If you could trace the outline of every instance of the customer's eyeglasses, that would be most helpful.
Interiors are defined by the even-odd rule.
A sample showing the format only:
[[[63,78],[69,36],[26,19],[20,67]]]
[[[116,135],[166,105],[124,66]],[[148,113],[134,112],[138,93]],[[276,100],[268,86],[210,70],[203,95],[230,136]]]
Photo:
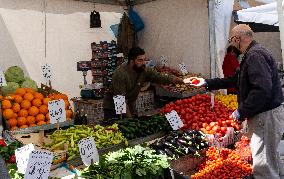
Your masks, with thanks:
[[[229,41],[227,42],[231,43],[234,38],[240,38],[236,36],[233,36],[227,40]]]

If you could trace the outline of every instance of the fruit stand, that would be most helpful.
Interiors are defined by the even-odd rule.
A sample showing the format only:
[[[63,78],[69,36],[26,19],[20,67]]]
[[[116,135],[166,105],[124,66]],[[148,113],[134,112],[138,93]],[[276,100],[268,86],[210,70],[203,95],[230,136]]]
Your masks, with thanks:
[[[72,109],[68,96],[53,89],[49,86],[42,85],[41,88],[20,87],[23,82],[19,81],[17,86],[2,90],[1,107],[5,130],[3,134],[3,138],[0,142],[0,153],[7,165],[11,178],[24,178],[24,174],[20,172],[15,160],[16,152],[32,143],[36,151],[52,151],[53,157],[51,164],[49,178],[59,178],[65,176],[86,178],[148,178],[155,179],[160,177],[167,178],[205,178],[212,176],[216,178],[242,178],[248,176],[252,173],[251,158],[251,152],[249,146],[249,139],[244,136],[242,126],[227,117],[237,108],[237,100],[235,95],[226,95],[216,94],[213,109],[210,95],[200,89],[179,86],[181,96],[175,98],[182,98],[168,103],[160,109],[155,109],[154,93],[147,91],[140,94],[137,104],[141,115],[132,119],[123,118],[101,123],[102,117],[102,101],[96,100],[73,98],[74,110]],[[66,121],[51,124],[49,101],[64,100],[63,108],[66,112]],[[81,142],[86,139],[93,139],[99,160],[95,161],[91,160],[91,164],[86,165],[84,156],[82,153]],[[174,110],[184,125],[179,129],[174,131],[166,114]],[[146,113],[154,109],[156,112],[150,115]],[[159,86],[165,90],[171,88]],[[189,91],[190,95],[183,95]],[[91,103],[94,108],[89,108]]]

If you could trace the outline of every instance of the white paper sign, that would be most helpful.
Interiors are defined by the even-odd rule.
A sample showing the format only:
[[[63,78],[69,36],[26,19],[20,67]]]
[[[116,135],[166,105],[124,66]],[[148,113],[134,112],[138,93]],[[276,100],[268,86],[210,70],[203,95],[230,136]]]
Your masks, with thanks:
[[[0,68],[0,86],[7,86],[7,84],[4,73]]]
[[[181,71],[183,75],[189,74],[188,73],[188,71],[184,62],[183,62],[179,64],[180,71]]]
[[[119,95],[115,96],[113,98],[115,106],[116,114],[125,114],[126,112],[126,107],[125,96]]]
[[[50,152],[46,150],[44,151],[40,151],[34,150],[36,151],[32,151],[29,157],[29,159],[27,167],[25,174],[24,179],[48,179],[53,158],[53,153]]]
[[[215,97],[214,93],[211,93],[211,109],[214,109],[214,107],[215,98],[214,95]]]
[[[51,71],[51,67],[47,64],[43,66],[41,66],[41,67],[44,79],[46,84],[50,84],[49,83],[51,80],[51,74],[52,76]]]
[[[167,66],[168,66],[168,60],[167,59],[163,54],[160,58],[160,62],[162,67]]]
[[[177,130],[181,128],[184,125],[178,114],[175,110],[173,110],[169,113],[168,113],[165,115],[170,124],[173,129],[173,130]]]
[[[30,144],[26,145],[20,148],[16,149],[15,153],[17,166],[19,174],[20,173],[25,174],[26,169],[28,164],[29,156],[32,151],[34,151],[34,147],[33,144]]]
[[[55,100],[49,101],[48,106],[49,113],[50,117],[50,123],[53,124],[57,123],[58,120],[58,122],[62,122],[66,121],[66,116],[65,103],[63,99],[59,99],[61,100]]]
[[[84,165],[88,166],[92,164],[92,159],[93,161],[94,162],[99,161],[99,156],[94,139],[95,138],[89,137],[91,138],[85,138],[81,140],[80,140],[78,144],[81,157],[84,164]]]

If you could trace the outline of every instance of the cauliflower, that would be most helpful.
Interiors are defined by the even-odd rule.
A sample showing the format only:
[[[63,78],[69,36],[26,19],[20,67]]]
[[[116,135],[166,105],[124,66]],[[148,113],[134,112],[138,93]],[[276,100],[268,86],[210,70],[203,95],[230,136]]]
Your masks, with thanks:
[[[30,88],[36,91],[38,90],[38,88],[36,82],[28,77],[25,77],[25,81],[22,82],[21,85],[22,88]]]
[[[14,82],[19,83],[23,81],[24,81],[24,73],[22,69],[20,67],[16,66],[12,66],[8,68],[5,73],[5,78],[7,82]]]
[[[18,83],[12,82],[7,82],[7,86],[3,86],[2,89],[3,95],[6,96],[10,94],[11,94],[15,93],[16,89],[20,87]]]

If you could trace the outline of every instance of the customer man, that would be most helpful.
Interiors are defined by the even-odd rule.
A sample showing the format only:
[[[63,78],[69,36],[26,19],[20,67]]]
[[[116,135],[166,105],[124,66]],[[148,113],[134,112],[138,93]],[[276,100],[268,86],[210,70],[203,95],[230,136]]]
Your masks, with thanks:
[[[110,90],[107,93],[104,98],[103,104],[104,112],[104,118],[107,119],[116,118],[117,116],[115,112],[115,108],[113,100],[113,96],[120,95],[125,96],[127,107],[126,113],[126,117],[131,117],[135,112],[135,103],[141,88],[144,82],[153,82],[162,84],[175,83],[183,83],[183,79],[173,77],[168,75],[163,75],[151,69],[145,67],[145,51],[138,47],[130,49],[128,56],[128,64],[123,64],[116,69],[112,77],[112,82],[110,86]]]
[[[206,80],[200,79],[201,83],[199,85],[203,82],[208,90],[213,90],[231,87],[237,87],[238,91],[238,109],[234,111],[230,117],[240,122],[247,118],[249,131],[251,135],[251,146],[253,161],[254,178],[259,179],[278,179],[283,176],[284,173],[281,172],[282,168],[279,161],[279,156],[277,149],[282,135],[284,131],[284,113],[283,96],[277,70],[276,64],[270,52],[265,48],[253,40],[253,33],[249,26],[242,24],[243,25],[238,25],[232,29],[231,36],[229,43],[239,49],[244,56],[240,66],[240,70],[232,77],[220,79],[208,79]]]

